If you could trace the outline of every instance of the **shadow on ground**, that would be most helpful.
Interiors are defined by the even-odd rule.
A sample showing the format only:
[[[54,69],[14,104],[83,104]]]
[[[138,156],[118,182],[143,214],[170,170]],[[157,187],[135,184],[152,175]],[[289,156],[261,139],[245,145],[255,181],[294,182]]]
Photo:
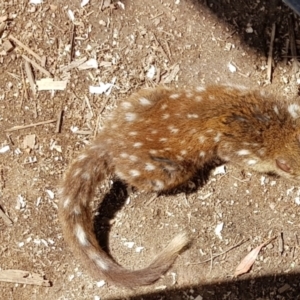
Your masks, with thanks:
[[[300,274],[283,274],[279,275],[273,275],[256,278],[251,278],[243,280],[235,280],[235,279],[224,282],[186,287],[186,288],[157,292],[149,294],[141,294],[134,297],[130,297],[131,300],[165,300],[169,299],[176,300],[190,299],[205,300],[274,300],[272,299],[284,300],[291,299],[296,300],[300,300],[300,282],[299,280]],[[124,298],[112,298],[109,300],[115,300],[122,299]]]
[[[289,56],[290,53],[284,53],[286,46],[286,41],[288,37],[289,29],[289,20],[291,17],[293,23],[295,18],[295,24],[294,29],[297,35],[299,35],[299,17],[295,15],[293,11],[281,0],[259,1],[237,0],[221,0],[217,1],[213,0],[194,0],[193,3],[201,10],[207,8],[217,16],[222,21],[230,25],[231,29],[229,34],[233,36],[237,34],[242,41],[252,48],[267,55],[269,47],[271,31],[274,22],[276,25],[276,31],[274,45],[274,59],[282,59],[282,56]]]

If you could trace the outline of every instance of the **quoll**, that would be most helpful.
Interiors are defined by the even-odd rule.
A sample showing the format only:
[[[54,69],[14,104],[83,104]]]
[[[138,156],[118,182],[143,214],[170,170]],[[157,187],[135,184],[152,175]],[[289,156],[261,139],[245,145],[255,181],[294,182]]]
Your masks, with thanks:
[[[181,90],[162,87],[141,90],[119,104],[117,109],[108,117],[104,128],[97,137],[73,162],[66,173],[62,183],[59,210],[59,216],[65,240],[86,267],[95,278],[104,277],[114,283],[128,287],[132,287],[151,284],[169,269],[179,252],[187,245],[188,239],[184,233],[179,234],[170,243],[153,261],[148,267],[140,270],[127,270],[114,261],[99,245],[94,234],[91,213],[88,205],[93,197],[96,186],[108,176],[114,174],[129,185],[145,191],[161,191],[173,188],[187,181],[205,164],[217,158],[234,164],[261,172],[271,172],[287,178],[300,180],[300,103],[279,100],[260,92],[229,86],[214,85],[203,88],[187,89]]]

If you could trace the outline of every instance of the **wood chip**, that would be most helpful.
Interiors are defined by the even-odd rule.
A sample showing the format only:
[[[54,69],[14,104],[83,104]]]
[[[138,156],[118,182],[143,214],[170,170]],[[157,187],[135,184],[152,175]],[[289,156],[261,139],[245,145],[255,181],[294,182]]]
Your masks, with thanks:
[[[171,69],[172,69],[170,73],[165,76],[164,77],[162,81],[165,84],[170,83],[174,80],[175,80],[176,77],[180,69],[179,65],[177,64],[176,64],[171,67]]]
[[[10,35],[7,37],[19,46],[25,50],[33,56],[39,61],[42,62],[42,58],[32,50],[16,38],[14,36]]]
[[[33,149],[35,145],[36,141],[36,135],[34,134],[29,134],[24,137],[23,144],[23,148],[26,149]]]
[[[33,73],[32,71],[31,64],[27,61],[25,61],[24,64],[25,68],[25,72],[29,81],[30,86],[32,91],[35,96],[36,93],[36,85],[34,79]]]
[[[61,72],[67,72],[71,70],[72,69],[77,68],[81,65],[86,61],[87,61],[87,57],[83,57],[83,58],[73,61],[68,65],[61,68],[60,69]]]
[[[22,58],[26,61],[30,63],[33,67],[37,69],[44,74],[49,77],[52,77],[52,74],[44,68],[38,64],[34,61],[29,58],[25,55],[22,55]],[[44,58],[42,61],[43,64],[44,60]]]
[[[40,275],[39,274],[21,270],[0,270],[0,281],[5,282],[10,282],[14,283],[27,284],[38,285],[47,287],[51,286],[50,280],[46,280]]]
[[[40,80],[39,79],[36,83],[38,88],[38,91],[49,90],[65,90],[67,85],[67,80],[56,81],[52,78],[44,78]]]
[[[4,222],[7,226],[11,226],[13,225],[13,221],[6,215],[1,206],[0,207],[0,216],[3,220]]]
[[[3,50],[7,52],[11,51],[14,47],[13,46],[9,40],[5,40],[2,45]],[[0,35],[1,33],[1,28],[0,30]]]

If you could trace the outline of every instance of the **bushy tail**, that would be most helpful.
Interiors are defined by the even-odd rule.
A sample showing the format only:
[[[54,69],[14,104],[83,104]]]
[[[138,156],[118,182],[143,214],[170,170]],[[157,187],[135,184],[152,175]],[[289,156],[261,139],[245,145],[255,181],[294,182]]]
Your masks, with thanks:
[[[188,244],[188,239],[185,234],[181,234],[174,238],[169,244],[153,261],[149,266],[141,270],[132,271],[125,269],[119,265],[102,250],[99,245],[94,234],[92,218],[89,206],[89,202],[93,199],[95,187],[108,175],[114,172],[113,165],[109,156],[100,146],[95,145],[90,147],[78,157],[69,168],[63,181],[59,206],[59,216],[65,240],[72,249],[75,255],[79,257],[82,262],[96,279],[100,279],[102,275],[112,282],[121,285],[128,287],[132,287],[151,284],[160,278],[170,267],[179,253]]]

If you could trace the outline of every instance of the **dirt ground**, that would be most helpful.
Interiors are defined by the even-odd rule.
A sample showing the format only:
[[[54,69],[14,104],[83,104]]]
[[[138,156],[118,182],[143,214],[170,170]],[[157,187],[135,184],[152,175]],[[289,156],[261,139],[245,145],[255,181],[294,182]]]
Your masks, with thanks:
[[[299,19],[281,1],[193,0],[124,0],[109,7],[110,1],[92,0],[81,9],[79,0],[45,0],[40,5],[30,4],[28,0],[9,0],[0,2],[0,20],[5,27],[0,33],[0,206],[13,222],[11,227],[0,217],[0,270],[15,269],[38,273],[51,282],[51,287],[0,282],[0,298],[29,300],[114,299],[300,299],[300,247],[299,242],[300,188],[292,183],[280,178],[254,173],[227,165],[224,172],[211,172],[207,179],[199,182],[195,191],[156,196],[130,191],[128,198],[122,184],[108,180],[99,190],[98,199],[108,193],[101,207],[97,210],[97,198],[94,204],[96,214],[95,227],[101,243],[119,263],[129,268],[140,268],[147,265],[166,243],[179,232],[185,230],[191,235],[192,242],[189,248],[179,256],[171,270],[153,286],[128,290],[103,281],[95,282],[70,252],[64,242],[57,218],[57,187],[69,163],[92,139],[105,120],[107,113],[115,108],[120,100],[142,87],[162,85],[185,87],[214,83],[229,83],[272,92],[277,97],[298,98],[299,69],[286,45],[294,30],[297,47],[300,43]],[[61,91],[32,91],[22,56],[26,55],[41,65],[46,57],[45,69],[54,75],[55,80],[67,80],[67,87]],[[261,251],[251,271],[238,279],[233,276],[236,266],[248,252],[273,236],[277,237]],[[272,82],[268,84],[267,61],[273,22],[276,26],[273,54]],[[84,58],[97,60],[98,66],[90,69],[66,68],[71,62]],[[99,86],[102,83],[114,83],[109,94],[90,94],[89,86]],[[35,57],[15,41],[11,40],[13,49],[6,51],[9,33],[39,56]],[[23,126],[49,120],[54,122],[12,131],[5,131],[17,125]],[[48,77],[33,66],[34,81]],[[214,231],[219,224],[223,224],[221,238]],[[56,121],[63,110],[60,131]],[[74,12],[75,20],[71,21],[68,10]],[[294,24],[287,22],[294,16]]]

